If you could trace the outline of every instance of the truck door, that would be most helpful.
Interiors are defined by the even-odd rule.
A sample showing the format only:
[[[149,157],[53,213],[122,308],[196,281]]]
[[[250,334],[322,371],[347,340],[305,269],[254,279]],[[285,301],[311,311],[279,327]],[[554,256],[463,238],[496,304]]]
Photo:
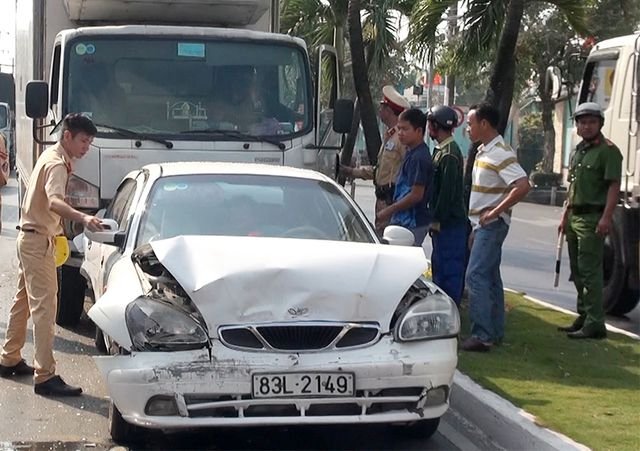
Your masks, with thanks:
[[[342,140],[342,135],[333,130],[333,117],[335,100],[340,97],[340,83],[337,54],[335,48],[323,44],[318,51],[316,90],[316,134],[315,138],[317,146],[320,147],[317,160],[318,170],[332,177],[336,177],[338,154],[341,148]]]

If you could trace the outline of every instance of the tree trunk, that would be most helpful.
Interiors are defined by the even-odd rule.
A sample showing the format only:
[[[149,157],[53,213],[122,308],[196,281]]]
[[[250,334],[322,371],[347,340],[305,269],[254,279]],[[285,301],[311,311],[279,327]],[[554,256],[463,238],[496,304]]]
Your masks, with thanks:
[[[543,172],[549,173],[553,172],[553,168],[555,156],[555,132],[553,120],[553,109],[554,105],[549,96],[542,93],[541,98],[542,102],[542,122],[544,138],[544,151],[541,168]]]
[[[340,165],[351,166],[351,162],[359,128],[360,120],[360,106],[357,98],[354,103],[354,109],[351,127],[350,131],[345,140],[343,148],[340,155]],[[339,175],[338,182],[340,185],[344,186],[346,180],[344,176]]]
[[[498,127],[499,134],[504,134],[507,125],[514,91],[516,62],[515,55],[517,41],[524,10],[524,0],[510,0],[505,21],[504,27],[501,34],[495,63],[493,67],[490,82],[490,86],[484,99],[496,107],[497,107],[500,113],[500,121]]]
[[[348,10],[348,28],[351,53],[354,84],[360,106],[361,118],[367,150],[370,164],[375,165],[377,162],[377,156],[381,143],[381,137],[379,132],[376,114],[370,91],[367,69],[365,58],[360,12],[360,0],[350,0]]]

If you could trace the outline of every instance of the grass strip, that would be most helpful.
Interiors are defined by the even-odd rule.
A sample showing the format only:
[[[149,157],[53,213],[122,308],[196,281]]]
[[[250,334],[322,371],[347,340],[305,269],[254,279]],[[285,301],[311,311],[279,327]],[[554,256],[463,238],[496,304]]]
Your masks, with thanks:
[[[504,342],[487,353],[459,352],[458,369],[482,386],[496,393],[537,417],[538,424],[561,433],[595,450],[640,451],[640,342],[624,335],[609,332],[606,340],[572,340],[556,330],[557,326],[571,324],[574,317],[547,308],[525,299],[522,295],[506,292],[506,329]],[[463,336],[468,335],[470,328],[467,308],[461,311]]]

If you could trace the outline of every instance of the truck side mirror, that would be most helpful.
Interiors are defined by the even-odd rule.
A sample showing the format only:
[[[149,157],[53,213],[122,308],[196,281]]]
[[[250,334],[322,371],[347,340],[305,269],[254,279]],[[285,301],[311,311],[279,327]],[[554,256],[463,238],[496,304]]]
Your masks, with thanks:
[[[353,117],[354,105],[352,100],[346,99],[336,99],[334,105],[333,126],[333,130],[338,133],[348,133],[350,130]]]
[[[557,100],[561,97],[562,87],[562,74],[559,68],[555,66],[549,66],[546,71],[544,81],[544,91],[549,95],[552,100]]]
[[[33,119],[47,118],[48,110],[48,95],[49,91],[47,82],[43,81],[32,81],[27,84],[26,89],[25,106],[27,116]]]

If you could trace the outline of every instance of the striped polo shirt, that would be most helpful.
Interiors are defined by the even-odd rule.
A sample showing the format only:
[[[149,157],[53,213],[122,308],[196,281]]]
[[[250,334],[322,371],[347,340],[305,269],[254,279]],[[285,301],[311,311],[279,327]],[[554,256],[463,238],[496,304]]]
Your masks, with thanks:
[[[503,137],[499,135],[489,143],[478,148],[472,175],[472,184],[469,205],[469,218],[475,229],[479,223],[480,213],[485,209],[497,206],[507,195],[512,189],[511,184],[521,178],[526,177],[526,173],[519,164],[515,153],[508,144],[504,143]],[[510,224],[511,209],[500,214],[506,224]]]

